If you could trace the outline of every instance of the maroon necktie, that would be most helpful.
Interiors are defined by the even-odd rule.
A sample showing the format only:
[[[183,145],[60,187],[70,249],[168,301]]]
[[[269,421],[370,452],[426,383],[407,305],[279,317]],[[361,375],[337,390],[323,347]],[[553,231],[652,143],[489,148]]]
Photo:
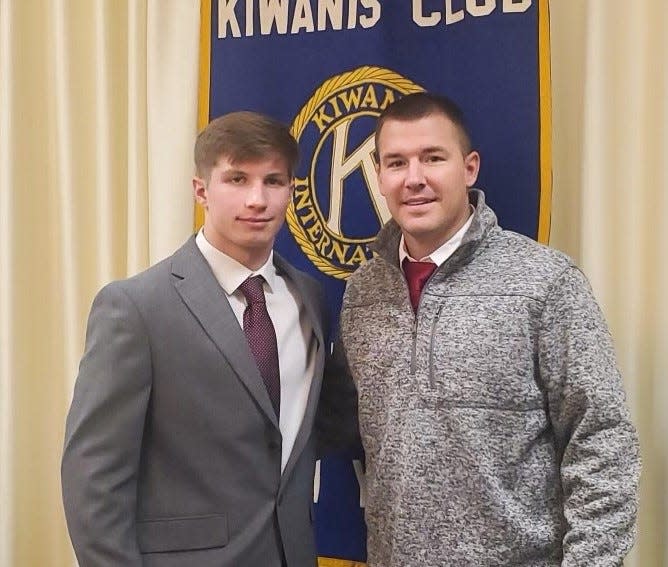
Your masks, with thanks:
[[[402,265],[409,289],[409,296],[414,312],[416,312],[419,302],[421,293],[424,285],[436,268],[436,264],[432,262],[413,262],[405,258]]]
[[[273,324],[267,310],[263,286],[264,277],[260,276],[253,276],[245,280],[239,287],[248,302],[243,315],[243,329],[259,370],[264,382],[277,418],[280,414],[280,375],[276,334]]]

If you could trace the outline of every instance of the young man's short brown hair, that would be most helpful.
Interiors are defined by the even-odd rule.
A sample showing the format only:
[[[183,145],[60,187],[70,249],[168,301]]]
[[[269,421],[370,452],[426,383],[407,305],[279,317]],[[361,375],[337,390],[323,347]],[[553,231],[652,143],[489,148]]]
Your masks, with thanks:
[[[439,114],[444,116],[454,123],[459,133],[460,143],[463,155],[467,155],[472,149],[472,144],[469,132],[464,120],[464,116],[460,107],[453,101],[447,97],[426,92],[417,92],[405,96],[392,103],[382,112],[377,121],[375,132],[375,140],[376,152],[378,152],[378,142],[383,125],[387,120],[410,121],[418,120],[430,115]]]
[[[286,126],[273,118],[256,112],[246,111],[238,111],[221,116],[213,120],[200,132],[195,143],[194,154],[197,176],[208,180],[211,170],[223,155],[233,163],[260,159],[275,153],[283,158],[287,166],[289,175],[293,177],[299,158],[298,144]]]

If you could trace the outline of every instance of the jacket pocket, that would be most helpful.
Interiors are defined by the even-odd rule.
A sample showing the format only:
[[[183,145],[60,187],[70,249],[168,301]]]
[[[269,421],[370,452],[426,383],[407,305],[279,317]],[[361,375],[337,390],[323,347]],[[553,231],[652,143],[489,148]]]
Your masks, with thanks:
[[[227,517],[223,515],[208,515],[187,517],[152,519],[142,520],[137,523],[137,537],[139,547],[142,553],[147,553],[194,550],[221,547],[225,546],[229,540]]]
[[[501,296],[481,299],[475,296],[450,297],[440,305],[436,316],[430,321],[425,322],[424,329],[417,342],[416,360],[429,362],[421,367],[429,378],[418,382],[423,397],[432,403],[468,407],[478,407],[514,411],[530,411],[544,407],[545,402],[537,369],[536,318],[532,315],[533,301],[521,296]],[[431,328],[427,329],[427,323],[431,323]]]

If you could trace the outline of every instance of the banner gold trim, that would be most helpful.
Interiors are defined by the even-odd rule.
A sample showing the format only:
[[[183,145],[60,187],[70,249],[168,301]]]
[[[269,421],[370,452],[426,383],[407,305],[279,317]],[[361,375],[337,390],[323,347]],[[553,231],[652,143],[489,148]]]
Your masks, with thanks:
[[[323,557],[318,557],[318,567],[365,567],[367,563],[363,563],[354,561]]]
[[[200,131],[208,124],[209,118],[210,74],[211,30],[211,0],[201,0],[200,13],[199,70],[198,103],[198,131]],[[202,225],[204,221],[204,210],[195,202],[194,213],[194,230],[197,231]]]
[[[550,51],[549,0],[539,0],[538,26],[539,60],[539,105],[540,109],[539,122],[539,153],[540,178],[539,201],[539,218],[537,240],[544,244],[548,244],[550,235],[551,215],[552,183],[552,121]]]

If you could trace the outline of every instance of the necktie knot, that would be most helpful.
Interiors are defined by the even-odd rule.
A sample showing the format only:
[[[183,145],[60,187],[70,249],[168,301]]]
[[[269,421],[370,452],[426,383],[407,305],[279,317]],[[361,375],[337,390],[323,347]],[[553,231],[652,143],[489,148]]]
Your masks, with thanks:
[[[263,286],[264,278],[258,275],[250,277],[240,284],[239,287],[249,305],[261,303],[265,303],[265,298]]]
[[[409,289],[409,297],[414,311],[417,311],[420,297],[422,290],[426,282],[435,270],[437,265],[432,262],[413,262],[405,258],[402,265]]]

